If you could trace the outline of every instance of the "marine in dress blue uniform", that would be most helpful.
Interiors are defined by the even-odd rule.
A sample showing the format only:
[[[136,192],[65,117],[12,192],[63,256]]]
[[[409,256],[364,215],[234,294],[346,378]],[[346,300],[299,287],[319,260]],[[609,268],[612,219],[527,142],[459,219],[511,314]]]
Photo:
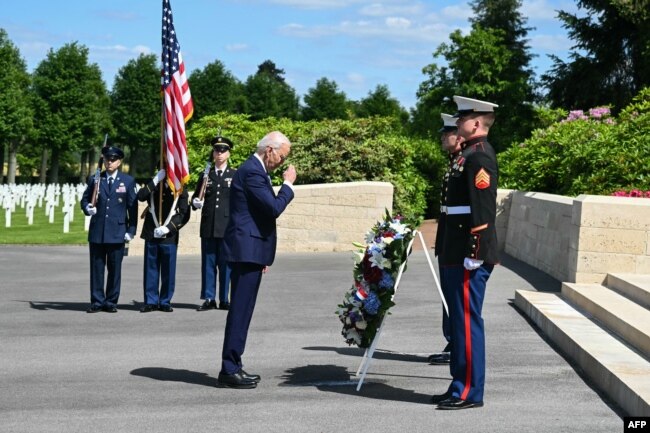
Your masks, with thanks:
[[[464,97],[453,96],[458,106],[457,120],[458,132],[465,140],[461,146],[462,150],[456,158],[449,177],[447,186],[445,231],[439,255],[441,278],[447,286],[448,302],[450,311],[451,353],[450,366],[452,381],[446,393],[432,397],[440,409],[463,409],[483,406],[485,375],[485,338],[482,308],[487,282],[498,259],[497,239],[495,226],[498,167],[495,151],[487,140],[488,131],[494,120],[494,104]]]
[[[141,238],[145,240],[143,274],[144,306],[139,310],[143,313],[159,310],[165,312],[173,312],[171,302],[175,289],[176,263],[179,232],[187,221],[189,214],[188,195],[185,189],[179,194],[177,199],[166,181],[166,170],[160,170],[149,183],[138,191],[137,195],[138,201],[149,201],[149,206],[145,209],[144,216],[145,220],[141,234]],[[158,213],[159,201],[159,192],[162,187],[162,212]]]
[[[451,174],[455,167],[456,161],[460,153],[462,137],[459,141],[457,133],[456,118],[448,114],[442,113],[443,127],[438,131],[441,135],[441,144],[442,150],[448,153],[449,161],[447,169],[442,180],[440,207],[440,215],[438,221],[435,246],[435,254],[439,260],[440,275],[442,275],[442,271],[440,263],[443,259],[441,255],[443,251],[442,247],[446,230],[446,223],[448,183]],[[449,364],[450,360],[451,344],[451,338],[448,311],[442,306],[442,327],[443,335],[447,343],[442,352],[428,356],[428,362],[435,365],[444,364]],[[447,282],[441,279],[441,289],[446,302],[449,298]]]
[[[231,304],[227,318],[222,353],[222,364],[218,379],[219,385],[234,388],[255,388],[260,379],[259,375],[249,374],[243,370],[242,357],[245,348],[248,331],[263,273],[274,262],[277,241],[276,228],[276,220],[285,209],[294,197],[292,185],[296,177],[295,169],[291,164],[283,174],[284,182],[276,195],[272,187],[269,173],[281,165],[289,154],[291,143],[282,133],[275,131],[268,134],[258,142],[256,153],[250,157],[237,169],[231,186],[230,207],[230,218],[224,238],[225,255],[232,268]]]
[[[92,215],[88,237],[90,256],[90,296],[91,304],[87,312],[94,313],[102,310],[112,313],[116,312],[121,286],[121,268],[126,242],[134,238],[137,226],[137,213],[136,184],[132,177],[118,170],[124,155],[122,149],[112,146],[101,149],[106,170],[100,174],[98,191],[95,206],[91,204],[95,181],[93,176],[89,177],[88,182],[80,203],[81,208],[85,215]],[[106,286],[104,291],[105,268],[107,271]]]
[[[192,196],[192,206],[194,210],[201,209],[200,237],[201,241],[201,290],[200,299],[204,300],[203,304],[198,307],[196,311],[204,311],[218,308],[222,310],[228,310],[230,305],[229,295],[231,270],[223,252],[223,240],[230,213],[229,203],[230,199],[230,186],[236,170],[228,166],[230,151],[234,146],[230,139],[219,135],[212,140],[213,148],[211,154],[214,165],[208,172],[205,193],[202,201],[199,196],[206,174],[202,173],[197,184],[199,186]],[[219,283],[219,304],[216,303],[216,292],[217,274]]]

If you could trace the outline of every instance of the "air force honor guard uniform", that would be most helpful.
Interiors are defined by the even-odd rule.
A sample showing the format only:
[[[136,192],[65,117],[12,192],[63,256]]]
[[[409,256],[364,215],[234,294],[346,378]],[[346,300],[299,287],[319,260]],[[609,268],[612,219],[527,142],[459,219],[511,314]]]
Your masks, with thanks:
[[[90,254],[90,280],[91,304],[88,313],[94,313],[102,310],[113,313],[117,311],[117,306],[121,285],[121,268],[125,247],[125,241],[130,241],[135,235],[137,224],[136,184],[132,177],[118,170],[124,155],[122,149],[112,146],[102,149],[105,171],[100,174],[98,192],[95,205],[91,203],[95,182],[93,176],[89,177],[88,183],[81,200],[80,204],[84,214],[92,216],[90,223],[88,238]],[[106,290],[104,291],[104,268],[107,268]]]
[[[462,409],[482,406],[485,376],[485,343],[483,319],[481,315],[487,281],[498,259],[496,230],[495,225],[498,169],[495,151],[487,140],[488,131],[494,120],[494,109],[496,104],[458,96],[453,97],[458,106],[457,120],[458,132],[465,140],[461,146],[461,152],[452,167],[447,186],[445,231],[439,256],[442,273],[441,278],[447,287],[452,345],[450,365],[452,382],[446,393],[433,398],[439,409]]]
[[[201,209],[200,237],[201,241],[201,291],[200,298],[205,302],[196,310],[203,311],[219,308],[228,311],[230,304],[229,294],[231,269],[225,258],[223,250],[223,239],[230,215],[230,187],[236,170],[228,166],[230,151],[234,146],[232,141],[219,135],[212,140],[213,149],[211,155],[214,167],[201,175],[197,184],[199,186],[192,196],[192,209]],[[219,304],[217,308],[216,293],[217,273],[219,284]],[[204,181],[205,182],[204,197],[199,197]]]

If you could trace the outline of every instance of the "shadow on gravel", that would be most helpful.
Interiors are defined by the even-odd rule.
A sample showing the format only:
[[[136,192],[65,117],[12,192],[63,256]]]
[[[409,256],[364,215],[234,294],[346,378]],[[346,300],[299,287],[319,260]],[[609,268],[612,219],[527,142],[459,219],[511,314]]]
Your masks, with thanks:
[[[47,310],[54,310],[77,311],[84,312],[89,308],[90,304],[89,302],[68,302],[46,301],[16,301],[19,302],[28,302],[32,309],[44,311]],[[144,304],[144,303],[133,300],[128,304],[118,304],[117,306],[118,310],[131,311],[138,311]],[[196,310],[199,305],[187,303],[172,303],[172,307],[175,309],[185,309]]]
[[[380,349],[376,349],[373,355],[373,359],[393,360],[397,361],[414,362],[426,363],[428,355],[398,352]],[[362,357],[366,349],[353,347],[342,347],[320,346],[311,346],[309,347],[303,347],[304,350],[323,351],[331,351],[341,355]]]
[[[130,371],[131,375],[145,377],[156,380],[165,381],[183,382],[188,384],[201,385],[213,387],[217,386],[217,379],[208,375],[207,373],[191,371],[184,369],[173,369],[161,367],[145,367]]]
[[[366,398],[424,404],[430,405],[430,394],[422,394],[388,385],[382,380],[365,380],[360,392],[356,392],[357,379],[352,379],[346,367],[330,365],[311,365],[292,368],[285,371],[280,386],[312,386],[321,391],[357,396]]]

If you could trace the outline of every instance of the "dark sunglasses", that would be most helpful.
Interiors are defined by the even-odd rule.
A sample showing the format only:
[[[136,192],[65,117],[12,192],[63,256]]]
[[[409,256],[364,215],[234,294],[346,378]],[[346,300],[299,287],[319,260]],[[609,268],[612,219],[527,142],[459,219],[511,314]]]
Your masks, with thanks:
[[[213,149],[215,152],[222,153],[228,152],[230,149],[228,146],[220,145],[216,146],[214,146]]]
[[[120,159],[116,156],[109,156],[104,158],[106,159],[106,160],[110,162],[113,162],[118,160]]]

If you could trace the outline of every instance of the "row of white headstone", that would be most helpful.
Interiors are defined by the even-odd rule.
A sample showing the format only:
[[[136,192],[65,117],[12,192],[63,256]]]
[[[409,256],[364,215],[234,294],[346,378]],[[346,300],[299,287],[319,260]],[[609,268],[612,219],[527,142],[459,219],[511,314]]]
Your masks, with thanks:
[[[5,212],[5,227],[11,227],[11,219],[12,213],[16,212],[16,208],[23,208],[28,221],[28,225],[33,225],[33,218],[35,207],[43,208],[50,224],[54,224],[55,210],[62,203],[61,211],[63,215],[63,233],[69,233],[70,223],[74,221],[74,210],[76,205],[81,199],[86,186],[84,183],[74,184],[6,184],[0,185],[0,202]],[[87,232],[90,222],[90,217],[86,215],[84,227]]]

